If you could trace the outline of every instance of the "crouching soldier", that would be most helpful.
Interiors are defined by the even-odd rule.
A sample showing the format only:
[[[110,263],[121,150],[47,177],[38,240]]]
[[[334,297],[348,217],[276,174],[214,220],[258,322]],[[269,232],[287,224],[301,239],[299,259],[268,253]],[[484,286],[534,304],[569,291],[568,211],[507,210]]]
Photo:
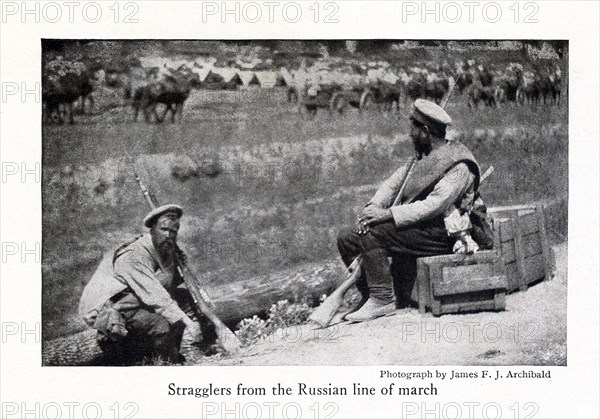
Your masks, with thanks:
[[[176,242],[183,210],[178,205],[165,205],[151,211],[144,219],[144,225],[149,229],[149,233],[122,245],[113,253],[105,257],[85,288],[82,295],[79,308],[80,314],[87,323],[98,330],[98,341],[108,358],[116,362],[129,362],[142,356],[158,357],[170,362],[183,362],[183,354],[192,354],[202,338],[201,326],[192,311],[193,304],[179,272],[176,250]]]

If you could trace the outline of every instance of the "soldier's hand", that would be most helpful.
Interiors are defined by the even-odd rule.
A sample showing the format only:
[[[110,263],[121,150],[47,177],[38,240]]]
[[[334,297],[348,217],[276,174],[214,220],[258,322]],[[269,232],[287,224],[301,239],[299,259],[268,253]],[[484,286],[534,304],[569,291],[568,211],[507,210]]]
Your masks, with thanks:
[[[471,254],[476,252],[479,250],[479,246],[477,244],[472,238],[470,234],[466,234],[459,237],[455,244],[453,248],[453,253]]]
[[[365,235],[369,233],[369,228],[366,224],[366,223],[359,221],[361,220],[357,218],[356,225],[356,233],[359,235]]]
[[[367,226],[376,225],[393,219],[391,211],[392,210],[380,208],[375,206],[369,206],[364,209],[362,213],[359,217],[359,221]]]
[[[195,342],[200,342],[202,339],[202,332],[199,323],[195,322],[188,318],[188,320],[184,321],[185,327],[184,332],[184,337],[186,341]]]

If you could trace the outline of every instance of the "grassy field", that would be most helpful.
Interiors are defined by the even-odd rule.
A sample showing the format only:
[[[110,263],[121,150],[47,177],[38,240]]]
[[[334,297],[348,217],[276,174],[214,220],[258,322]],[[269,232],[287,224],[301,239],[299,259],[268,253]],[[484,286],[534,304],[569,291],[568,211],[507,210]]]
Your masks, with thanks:
[[[387,114],[376,112],[361,115],[354,109],[339,117],[322,110],[313,120],[285,101],[283,90],[253,92],[194,92],[187,102],[182,122],[158,125],[132,122],[132,115],[117,94],[103,91],[107,106],[95,115],[79,117],[75,126],[44,125],[43,134],[43,332],[46,339],[82,329],[76,313],[83,280],[89,277],[104,252],[143,231],[141,220],[148,210],[132,176],[132,160],[145,182],[162,202],[177,202],[185,208],[180,240],[197,271],[216,284],[278,271],[311,262],[338,258],[334,241],[339,228],[353,223],[357,213],[373,194],[379,184],[412,154],[405,109]],[[463,97],[454,97],[447,109],[456,121],[452,134],[469,146],[485,170],[492,163],[497,171],[481,192],[489,206],[543,201],[549,204],[548,230],[554,243],[567,239],[568,105],[529,107],[508,105],[495,109],[469,110]]]

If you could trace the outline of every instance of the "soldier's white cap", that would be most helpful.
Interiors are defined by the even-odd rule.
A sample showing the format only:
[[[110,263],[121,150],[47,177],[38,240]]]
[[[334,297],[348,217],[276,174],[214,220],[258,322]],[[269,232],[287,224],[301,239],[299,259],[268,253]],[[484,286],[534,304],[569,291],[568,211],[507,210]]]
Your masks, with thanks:
[[[452,124],[452,119],[443,108],[433,102],[422,99],[417,99],[413,104],[410,118],[428,126],[435,128],[441,128]]]
[[[162,206],[161,206],[154,209],[147,214],[143,221],[145,227],[150,228],[156,223],[161,216],[169,214],[172,214],[173,218],[178,219],[182,216],[183,210],[181,206],[174,204],[167,204]]]

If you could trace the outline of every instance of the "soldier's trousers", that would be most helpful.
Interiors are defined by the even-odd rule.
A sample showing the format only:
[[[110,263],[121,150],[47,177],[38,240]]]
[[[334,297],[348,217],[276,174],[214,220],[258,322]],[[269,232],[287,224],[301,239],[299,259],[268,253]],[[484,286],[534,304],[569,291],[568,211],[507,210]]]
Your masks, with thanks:
[[[364,298],[370,297],[382,304],[387,304],[393,302],[394,295],[393,284],[393,278],[388,261],[388,256],[401,262],[416,261],[417,257],[431,256],[451,253],[455,240],[447,235],[443,219],[441,217],[430,221],[422,222],[409,228],[398,229],[392,221],[384,223],[371,227],[369,233],[365,235],[358,235],[354,229],[344,229],[338,236],[338,249],[344,263],[349,266],[358,255],[362,255],[363,259],[362,268],[362,275],[358,282],[357,287]]]
[[[180,346],[190,344],[190,342],[185,342],[187,337],[184,333],[185,325],[181,322],[171,324],[162,316],[154,312],[143,304],[133,292],[126,290],[118,298],[114,305],[125,321],[125,326],[129,333],[122,345],[129,347],[125,348],[125,356],[133,357],[147,355],[171,362],[181,362]],[[189,295],[185,289],[173,296],[184,312],[194,319],[193,312],[190,303]]]

